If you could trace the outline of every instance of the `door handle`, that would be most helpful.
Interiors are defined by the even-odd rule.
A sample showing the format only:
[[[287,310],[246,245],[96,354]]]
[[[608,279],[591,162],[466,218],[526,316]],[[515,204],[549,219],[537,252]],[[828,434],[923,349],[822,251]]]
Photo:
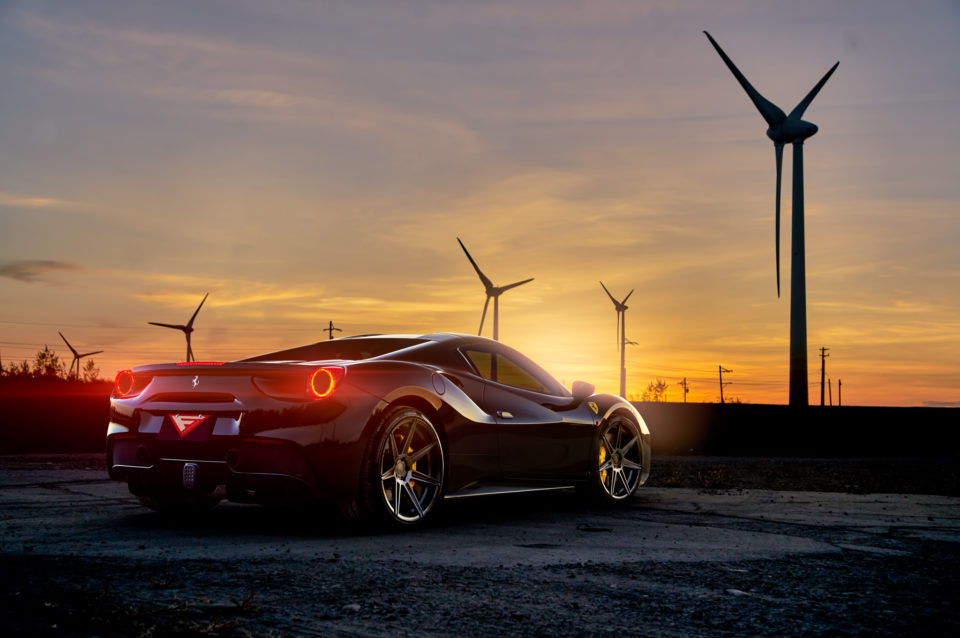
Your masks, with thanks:
[[[502,411],[498,410],[496,413],[498,417],[505,419],[512,419],[513,417],[512,413],[508,411]]]

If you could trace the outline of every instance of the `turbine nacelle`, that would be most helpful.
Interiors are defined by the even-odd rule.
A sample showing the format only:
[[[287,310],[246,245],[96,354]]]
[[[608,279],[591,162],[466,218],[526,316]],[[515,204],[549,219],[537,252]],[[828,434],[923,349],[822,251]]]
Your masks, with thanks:
[[[767,128],[766,136],[776,144],[780,144],[801,142],[817,133],[819,129],[816,125],[808,121],[789,118],[786,118],[779,126]]]

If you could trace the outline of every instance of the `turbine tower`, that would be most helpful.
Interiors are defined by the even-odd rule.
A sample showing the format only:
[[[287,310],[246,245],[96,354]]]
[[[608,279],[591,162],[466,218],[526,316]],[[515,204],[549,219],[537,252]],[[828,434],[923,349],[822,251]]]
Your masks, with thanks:
[[[745,91],[768,125],[766,134],[774,142],[776,162],[776,199],[775,230],[777,291],[780,297],[780,202],[783,147],[786,143],[793,144],[792,228],[792,245],[790,319],[790,356],[789,405],[794,406],[808,406],[805,276],[804,213],[803,178],[803,141],[818,132],[817,126],[800,118],[840,63],[836,62],[793,110],[787,115],[778,107],[763,97],[747,80],[708,32],[703,32]]]
[[[62,333],[58,331],[58,333],[71,351],[73,355],[68,376],[73,373],[74,367],[76,367],[76,378],[80,379],[80,359],[85,357],[104,352],[105,351],[97,351],[81,354],[73,347]]]
[[[532,278],[527,279],[509,284],[505,286],[494,286],[490,279],[481,271],[461,240],[458,237],[457,240],[479,277],[485,288],[486,298],[481,319],[478,335],[482,333],[483,326],[487,309],[491,298],[494,300],[493,321],[494,325],[493,330],[493,340],[499,340],[499,297],[506,291],[532,281]]]
[[[195,361],[191,345],[191,334],[194,330],[193,323],[199,312],[209,293],[206,293],[200,304],[195,311],[186,325],[178,325],[153,322],[147,324],[180,330],[185,334],[187,346],[187,362]]]
[[[600,284],[614,305],[617,313],[617,339],[620,352],[620,379],[619,396],[626,398],[626,380],[625,357],[625,349],[628,342],[625,335],[625,313],[628,308],[626,302],[634,291],[633,289],[624,297],[622,301],[617,301],[601,281]]]

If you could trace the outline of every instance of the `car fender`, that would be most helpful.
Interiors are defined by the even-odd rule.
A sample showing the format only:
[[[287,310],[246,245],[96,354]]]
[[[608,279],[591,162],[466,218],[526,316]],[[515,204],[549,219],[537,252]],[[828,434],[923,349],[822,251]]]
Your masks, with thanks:
[[[431,366],[417,363],[383,361],[351,366],[347,376],[351,383],[363,390],[381,399],[381,408],[399,402],[405,397],[416,397],[428,403],[438,413],[446,406],[453,410],[464,420],[482,423],[494,423],[493,418],[485,412],[459,387],[444,376],[438,369]]]
[[[607,419],[616,412],[620,411],[624,411],[634,418],[640,428],[643,435],[649,437],[649,430],[644,420],[634,405],[618,396],[609,394],[594,394],[586,400],[591,401],[597,404],[598,408],[598,412],[601,416],[601,422]]]

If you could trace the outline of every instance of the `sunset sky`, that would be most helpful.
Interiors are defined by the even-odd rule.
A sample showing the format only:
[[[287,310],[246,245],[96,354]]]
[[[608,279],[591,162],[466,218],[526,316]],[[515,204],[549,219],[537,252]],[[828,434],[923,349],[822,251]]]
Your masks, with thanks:
[[[784,153],[783,297],[776,296],[774,248],[774,152],[764,122],[701,31],[708,30],[761,93],[788,113],[838,59],[841,65],[804,115],[821,128],[805,145],[808,336],[811,403],[819,403],[819,346],[830,347],[827,376],[843,383],[843,404],[960,406],[960,2],[820,2],[294,1],[0,1],[0,355],[4,364],[33,356],[46,343],[68,357],[59,329],[82,351],[106,349],[95,360],[107,378],[123,367],[184,358],[183,335],[146,322],[184,323],[207,291],[210,296],[196,321],[193,347],[198,359],[228,360],[323,339],[330,319],[346,333],[477,332],[485,294],[455,239],[459,236],[494,284],[536,278],[500,298],[500,339],[531,356],[567,385],[584,378],[603,391],[617,391],[616,314],[599,281],[621,298],[634,288],[627,314],[629,396],[659,377],[671,384],[667,400],[683,400],[678,381],[688,378],[691,401],[718,401],[717,365],[731,369],[725,394],[750,403],[787,403],[791,152]]]

